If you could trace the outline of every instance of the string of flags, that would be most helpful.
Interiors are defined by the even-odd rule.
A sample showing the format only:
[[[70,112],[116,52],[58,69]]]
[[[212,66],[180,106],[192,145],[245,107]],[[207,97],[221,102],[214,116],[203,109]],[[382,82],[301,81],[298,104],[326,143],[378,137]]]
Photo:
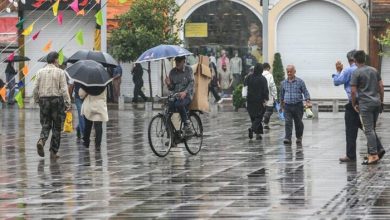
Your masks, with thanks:
[[[23,92],[26,85],[24,84],[23,79],[28,75],[29,71],[29,67],[26,63],[22,69],[22,72],[24,76],[17,84],[19,90],[14,98],[20,108],[24,108]],[[85,9],[80,10],[78,6],[85,6],[88,4],[88,0],[83,0],[79,5],[78,0],[75,0],[69,5],[76,14],[77,15],[85,15]],[[62,26],[63,20],[63,12],[58,11],[60,0],[58,0],[52,5],[53,14],[57,19],[58,24]],[[83,45],[84,41],[83,30],[79,29],[77,33],[74,35],[76,40],[79,45]],[[31,35],[34,29],[35,21],[22,31],[22,35],[27,36]],[[103,15],[100,9],[95,15],[96,22],[99,26],[103,24]],[[0,98],[6,101],[6,86],[0,89]],[[25,18],[20,19],[16,25],[16,27],[20,30],[22,29],[25,21]],[[64,60],[63,50],[61,49],[59,52],[59,64],[62,65]],[[51,40],[44,46],[43,51],[47,52],[51,49],[52,43]],[[32,5],[37,8],[38,8],[47,0],[38,0]],[[42,30],[40,30],[33,34],[32,39],[36,40]],[[14,59],[15,53],[13,53],[6,59],[10,61]],[[120,4],[127,2],[127,0],[118,0]],[[35,80],[36,76],[35,74],[31,79],[31,82]],[[100,4],[100,0],[95,0],[96,4]],[[21,0],[22,4],[25,4],[25,0]],[[17,50],[21,49],[19,47]]]

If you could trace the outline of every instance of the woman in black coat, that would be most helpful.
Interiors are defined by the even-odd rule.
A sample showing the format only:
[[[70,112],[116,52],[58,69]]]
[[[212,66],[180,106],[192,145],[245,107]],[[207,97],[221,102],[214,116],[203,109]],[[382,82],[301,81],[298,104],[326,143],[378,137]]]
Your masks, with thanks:
[[[245,80],[244,85],[248,87],[247,100],[247,110],[249,114],[252,124],[251,128],[248,129],[249,133],[249,138],[252,139],[255,132],[256,138],[258,140],[262,139],[261,134],[263,134],[263,130],[262,121],[265,110],[265,104],[269,97],[268,84],[266,78],[262,75],[263,71],[263,67],[261,63],[257,63],[254,69],[254,73],[247,76]]]

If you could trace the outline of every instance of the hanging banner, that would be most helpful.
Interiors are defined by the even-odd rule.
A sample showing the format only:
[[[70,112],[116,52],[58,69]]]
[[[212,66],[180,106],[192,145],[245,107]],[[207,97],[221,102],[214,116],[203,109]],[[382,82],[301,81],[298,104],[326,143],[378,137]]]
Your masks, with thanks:
[[[208,37],[208,24],[206,23],[186,23],[185,26],[185,37],[190,38],[204,38]]]

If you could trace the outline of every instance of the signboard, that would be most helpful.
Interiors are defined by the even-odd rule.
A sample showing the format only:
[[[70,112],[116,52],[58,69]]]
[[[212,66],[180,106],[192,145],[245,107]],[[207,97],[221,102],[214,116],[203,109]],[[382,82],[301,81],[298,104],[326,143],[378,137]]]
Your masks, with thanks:
[[[186,23],[185,28],[185,37],[190,38],[204,38],[208,37],[208,24],[206,23]]]

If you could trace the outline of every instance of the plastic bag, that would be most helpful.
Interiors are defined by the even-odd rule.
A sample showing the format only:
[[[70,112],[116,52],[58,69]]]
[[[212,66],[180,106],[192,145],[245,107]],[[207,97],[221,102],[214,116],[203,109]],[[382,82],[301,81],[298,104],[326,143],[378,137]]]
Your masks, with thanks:
[[[245,98],[247,97],[248,89],[248,87],[247,86],[243,86],[242,91],[242,97]]]
[[[73,119],[72,114],[71,112],[66,112],[66,118],[65,118],[63,131],[69,133],[73,132],[73,121],[72,123]]]
[[[305,106],[304,110],[305,112],[306,118],[311,119],[309,118],[313,118],[314,114],[313,113],[309,107]]]
[[[282,110],[279,102],[275,102],[275,104],[274,102],[275,108],[278,114],[279,119],[283,121],[285,120],[284,113]]]

